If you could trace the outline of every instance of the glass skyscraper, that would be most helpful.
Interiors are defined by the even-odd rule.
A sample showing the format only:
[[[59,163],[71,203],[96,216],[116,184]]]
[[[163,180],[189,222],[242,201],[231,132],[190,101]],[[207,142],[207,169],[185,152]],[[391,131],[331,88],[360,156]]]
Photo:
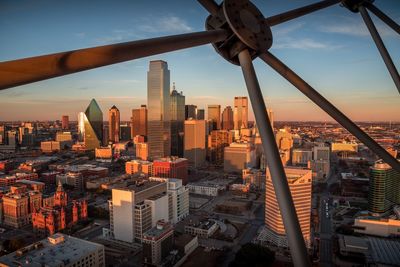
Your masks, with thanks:
[[[148,84],[147,96],[148,106],[148,148],[149,158],[154,159],[169,156],[171,151],[170,128],[170,73],[168,69],[168,64],[164,61],[158,60],[156,61],[150,61],[149,67],[147,84]]]
[[[175,88],[175,83],[173,89],[170,96],[171,128],[171,155],[176,156],[183,157],[183,144],[184,132],[185,110],[185,97],[182,92],[177,92]]]
[[[118,108],[114,105],[109,110],[109,134],[108,138],[109,142],[115,143],[119,142],[121,136],[120,133],[120,112]]]
[[[372,213],[384,213],[394,205],[400,204],[400,186],[399,182],[400,177],[399,173],[392,169],[389,165],[385,163],[381,160],[378,160],[371,169],[370,174],[369,190],[368,201],[368,210]]]
[[[100,108],[95,99],[92,99],[83,116],[84,132],[84,138],[85,148],[88,150],[92,150],[101,146],[103,137],[103,114]]]
[[[242,128],[247,128],[248,126],[248,98],[246,97],[235,97],[234,100],[234,128],[235,130],[239,130]]]

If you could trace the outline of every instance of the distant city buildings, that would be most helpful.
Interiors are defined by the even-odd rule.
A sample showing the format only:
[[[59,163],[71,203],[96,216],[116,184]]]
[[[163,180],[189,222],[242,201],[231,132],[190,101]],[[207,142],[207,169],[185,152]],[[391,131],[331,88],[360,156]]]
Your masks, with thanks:
[[[109,121],[109,131],[108,138],[109,142],[114,143],[118,143],[120,139],[120,112],[118,108],[114,105],[109,110]]]
[[[226,106],[222,113],[222,129],[225,130],[229,131],[234,129],[234,121],[233,112],[231,106]]]
[[[192,119],[197,119],[197,106],[195,105],[185,105],[185,120],[187,120],[191,118]]]
[[[147,89],[148,97],[147,99],[148,103],[148,146],[149,158],[154,159],[169,156],[171,151],[170,112],[170,94],[169,90],[170,86],[170,72],[168,68],[167,62],[159,60],[154,61],[150,61],[148,75]]]
[[[247,128],[248,126],[248,98],[246,97],[235,97],[234,100],[234,128],[235,130],[239,130],[242,128]]]
[[[210,123],[211,128],[210,131],[213,130],[220,130],[221,128],[221,106],[219,105],[208,105],[208,120]]]
[[[223,165],[224,161],[224,148],[230,145],[234,140],[233,134],[231,131],[223,130],[212,130],[208,136],[208,148],[207,153],[208,161],[214,164],[221,165]]]
[[[60,127],[64,130],[70,129],[69,128],[69,116],[67,115],[63,115],[62,118],[62,127]]]

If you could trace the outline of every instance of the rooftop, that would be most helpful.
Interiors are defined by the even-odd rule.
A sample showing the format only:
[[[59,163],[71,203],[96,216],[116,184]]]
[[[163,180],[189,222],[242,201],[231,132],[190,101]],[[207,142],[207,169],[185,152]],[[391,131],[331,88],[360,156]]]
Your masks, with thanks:
[[[68,265],[72,259],[76,259],[103,247],[102,245],[65,235],[58,233],[31,245],[30,245],[10,254],[0,257],[0,262],[9,266],[31,266],[35,267],[48,266],[61,266]]]

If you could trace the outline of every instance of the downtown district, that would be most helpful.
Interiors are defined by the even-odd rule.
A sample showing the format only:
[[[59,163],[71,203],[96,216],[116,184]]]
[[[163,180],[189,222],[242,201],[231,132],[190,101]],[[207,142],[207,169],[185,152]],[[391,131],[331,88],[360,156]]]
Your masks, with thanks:
[[[94,266],[234,266],[240,260],[235,254],[245,246],[264,247],[270,261],[264,265],[290,266],[290,253],[280,212],[268,167],[268,155],[264,155],[256,123],[249,121],[248,97],[235,96],[233,104],[222,109],[218,104],[210,103],[205,110],[186,103],[183,93],[170,86],[170,73],[166,61],[156,60],[149,63],[147,91],[147,104],[133,109],[130,122],[121,122],[120,112],[116,106],[109,108],[108,121],[103,122],[103,113],[94,98],[85,111],[78,113],[78,121],[70,121],[68,116],[62,116],[61,121],[31,122],[0,122],[0,266]],[[269,115],[306,245],[311,259],[316,266],[400,266],[400,175],[379,159],[366,147],[336,123],[318,122],[274,122],[273,110],[267,109]],[[358,123],[362,128],[396,158],[400,146],[400,124],[384,123]]]

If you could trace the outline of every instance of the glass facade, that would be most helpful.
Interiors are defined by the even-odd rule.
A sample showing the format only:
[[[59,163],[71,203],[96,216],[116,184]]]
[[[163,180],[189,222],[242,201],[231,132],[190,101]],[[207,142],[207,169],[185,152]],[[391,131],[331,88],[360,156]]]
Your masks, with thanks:
[[[170,94],[169,90],[170,86],[170,71],[169,73],[167,62],[159,60],[155,61],[150,61],[147,84],[148,84],[148,94],[147,98],[148,102],[148,140],[149,158],[154,159],[164,157],[170,155],[171,146],[170,135]]]
[[[103,114],[100,108],[95,99],[92,99],[84,114],[84,140],[85,146],[87,150],[92,150],[100,147],[102,142],[103,136]]]
[[[234,128],[235,130],[239,130],[242,128],[247,128],[248,126],[248,98],[246,97],[235,97],[234,100]]]
[[[180,94],[176,91],[175,86],[171,93],[170,97],[171,127],[171,155],[176,156],[183,157],[183,144],[184,132],[185,110],[185,97],[182,92]]]

